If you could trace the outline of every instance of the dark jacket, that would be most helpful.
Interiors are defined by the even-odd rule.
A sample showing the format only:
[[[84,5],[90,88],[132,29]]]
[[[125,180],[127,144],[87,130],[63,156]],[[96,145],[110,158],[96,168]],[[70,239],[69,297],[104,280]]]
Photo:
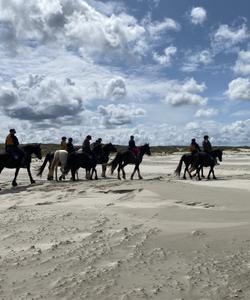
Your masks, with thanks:
[[[129,142],[129,149],[131,149],[136,148],[135,141],[132,139],[130,139]]]
[[[83,143],[82,147],[82,151],[84,151],[88,153],[91,153],[90,142],[90,140],[86,138]]]
[[[191,154],[192,153],[196,153],[201,151],[200,146],[199,147],[198,143],[194,142],[191,142],[190,147]]]
[[[67,145],[67,149],[66,149],[68,153],[71,153],[75,151],[75,149],[72,143],[70,142],[68,142]]]
[[[204,140],[203,143],[203,151],[209,153],[212,151],[212,146],[209,140]]]

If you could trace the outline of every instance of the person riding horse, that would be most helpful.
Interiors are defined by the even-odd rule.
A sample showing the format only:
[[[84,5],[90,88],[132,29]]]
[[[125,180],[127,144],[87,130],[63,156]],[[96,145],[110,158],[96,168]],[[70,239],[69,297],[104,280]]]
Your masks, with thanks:
[[[73,143],[73,138],[70,137],[68,140],[68,143],[66,145],[66,150],[69,154],[76,151],[75,150]]]
[[[134,137],[132,134],[130,137],[128,148],[129,152],[130,151],[137,157],[139,153],[139,149],[136,145],[135,142]]]
[[[8,153],[16,160],[20,160],[22,163],[23,164],[25,160],[25,153],[17,146],[19,146],[19,142],[17,137],[15,136],[16,132],[16,130],[14,129],[10,129],[9,132],[8,136],[6,138],[5,145],[5,149],[6,153]]]
[[[192,155],[193,155],[198,152],[202,152],[201,151],[199,144],[197,143],[195,138],[194,137],[191,141],[190,147],[189,148]]]
[[[95,155],[97,159],[99,159],[102,153],[102,138],[98,138],[92,145],[92,151]]]
[[[90,135],[87,135],[82,145],[82,152],[84,152],[88,154],[90,158],[91,159],[95,161],[96,160],[94,152],[91,149],[90,142],[92,138]]]
[[[61,139],[60,150],[66,150],[67,152],[67,142],[66,141],[67,139],[64,135]]]
[[[209,140],[209,136],[208,135],[204,135],[204,139],[202,144],[203,146],[203,151],[207,153],[211,156],[211,153],[213,150],[211,143]],[[215,161],[216,165],[219,165],[219,162],[218,164],[217,159],[213,157],[213,158]]]

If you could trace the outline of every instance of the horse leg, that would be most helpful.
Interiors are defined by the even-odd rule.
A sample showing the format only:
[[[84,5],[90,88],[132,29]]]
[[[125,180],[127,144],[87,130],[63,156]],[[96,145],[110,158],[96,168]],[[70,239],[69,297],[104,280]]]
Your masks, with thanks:
[[[100,175],[104,178],[106,178],[106,168],[108,168],[104,165],[102,165],[102,175]]]
[[[138,178],[141,180],[144,178],[141,176],[139,166],[137,166]]]
[[[186,173],[187,171],[190,177],[191,179],[192,177],[188,169],[188,168],[187,164],[184,170],[183,179],[187,180],[186,179]]]
[[[137,166],[135,166],[133,171],[131,175],[131,180],[133,180],[133,177],[137,169]]]
[[[213,179],[217,179],[217,178],[214,173],[214,167],[212,167]]]
[[[32,175],[30,169],[30,164],[27,165],[27,170],[30,180],[31,184],[34,184],[35,182],[35,181],[32,177]]]
[[[124,168],[127,164],[123,163],[125,164],[121,165],[122,175],[123,179],[126,179],[126,174]]]
[[[14,180],[13,178],[12,185],[13,187],[17,186],[16,179],[18,175],[20,168],[16,168],[15,175]]]
[[[198,167],[197,170],[196,174],[198,178],[198,180],[201,180],[200,173],[201,167]]]
[[[119,162],[118,171],[118,179],[121,180],[120,173],[121,168],[121,164]]]
[[[97,172],[96,168],[94,168],[95,176],[95,180],[98,180]]]
[[[203,171],[203,166],[201,169],[201,174],[202,178],[205,178]]]

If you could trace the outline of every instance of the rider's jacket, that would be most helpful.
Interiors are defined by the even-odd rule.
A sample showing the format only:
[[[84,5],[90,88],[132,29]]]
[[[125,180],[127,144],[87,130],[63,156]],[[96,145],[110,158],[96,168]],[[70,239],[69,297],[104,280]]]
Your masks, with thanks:
[[[67,152],[67,145],[66,141],[61,141],[61,150],[66,150]]]
[[[203,151],[209,153],[212,151],[212,146],[210,142],[210,141],[207,140],[206,142],[204,139],[203,144]]]
[[[11,147],[9,146],[16,147],[20,144],[19,143],[18,140],[16,136],[10,133],[6,138],[5,145],[7,147]]]

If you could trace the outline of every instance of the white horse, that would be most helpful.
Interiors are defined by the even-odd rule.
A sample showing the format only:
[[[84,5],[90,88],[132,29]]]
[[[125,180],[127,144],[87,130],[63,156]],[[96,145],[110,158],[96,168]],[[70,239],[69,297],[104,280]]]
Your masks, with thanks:
[[[56,151],[55,152],[54,157],[49,170],[48,176],[48,180],[53,180],[53,176],[55,171],[55,176],[57,182],[58,180],[57,173],[57,169],[59,165],[61,170],[62,174],[59,178],[59,180],[64,179],[67,172],[66,167],[68,155],[68,152],[65,150],[58,150]]]

